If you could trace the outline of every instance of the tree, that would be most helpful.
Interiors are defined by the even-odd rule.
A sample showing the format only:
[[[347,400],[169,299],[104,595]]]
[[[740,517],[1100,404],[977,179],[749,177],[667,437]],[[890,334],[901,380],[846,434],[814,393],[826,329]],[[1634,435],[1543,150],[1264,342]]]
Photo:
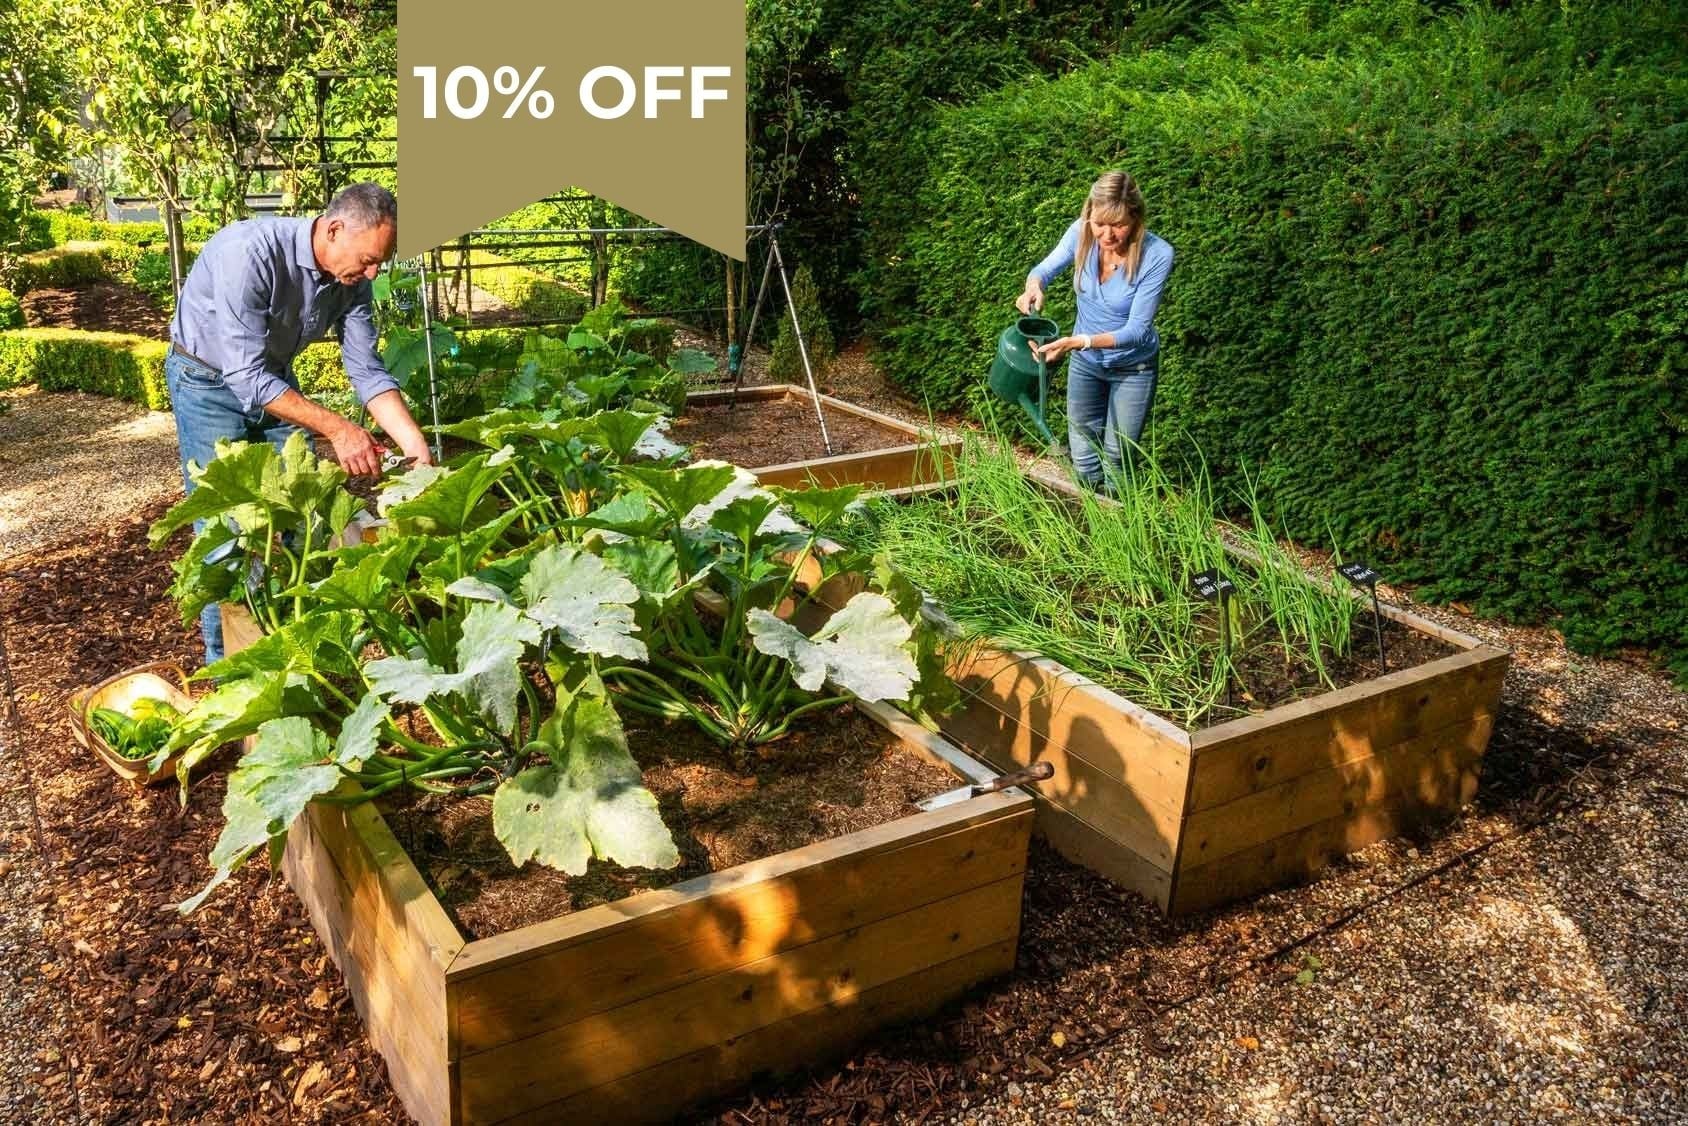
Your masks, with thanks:
[[[74,103],[69,63],[60,31],[59,7],[37,0],[18,0],[13,4],[0,5],[0,268],[23,241],[22,222],[45,173],[65,157],[65,121]]]
[[[179,272],[181,237],[173,213],[191,199],[222,223],[244,212],[252,146],[289,110],[312,96],[314,59],[345,24],[322,0],[190,0],[185,4],[159,5],[150,0],[73,0],[61,6],[77,79],[89,92],[85,121],[77,133],[78,145],[88,154],[110,145],[121,149],[129,165],[141,171],[164,205],[174,264]]]

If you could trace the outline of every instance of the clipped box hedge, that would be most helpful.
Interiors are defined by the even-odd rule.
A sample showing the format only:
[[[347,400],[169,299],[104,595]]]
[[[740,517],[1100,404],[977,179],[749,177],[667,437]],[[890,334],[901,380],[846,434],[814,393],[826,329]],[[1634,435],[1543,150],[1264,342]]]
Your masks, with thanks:
[[[105,395],[142,404],[153,410],[169,410],[163,367],[168,345],[164,342],[126,334],[43,328],[0,332],[0,390],[32,384],[49,391],[77,390]]]
[[[146,248],[119,241],[72,242],[23,256],[15,267],[13,278],[16,291],[21,294],[32,290],[70,286],[93,281],[109,281],[135,286],[168,310],[173,299],[168,251],[162,248]],[[184,247],[184,269],[191,267],[198,251],[196,244]]]
[[[119,242],[138,247],[163,247],[168,245],[163,221],[113,222],[67,211],[48,210],[34,212],[25,219],[25,226],[36,248],[83,241]],[[202,242],[210,238],[218,226],[212,220],[199,216],[185,216],[182,220],[183,239],[188,242]]]
[[[559,281],[506,258],[481,250],[471,250],[470,255],[470,277],[473,285],[526,315],[576,321],[588,310],[588,299],[586,295]]]
[[[982,401],[993,348],[1028,269],[1056,242],[1098,171],[1124,165],[1144,180],[1152,227],[1177,248],[1177,263],[1159,320],[1165,355],[1151,434],[1174,453],[1199,448],[1214,476],[1235,481],[1252,472],[1293,537],[1364,556],[1392,579],[1422,583],[1421,597],[1470,602],[1479,613],[1554,622],[1576,647],[1600,652],[1631,644],[1662,650],[1682,676],[1688,666],[1688,362],[1688,162],[1681,159],[1688,104],[1680,28],[1664,5],[1432,9],[1414,2],[1235,6],[1203,43],[1121,56],[1055,81],[1034,81],[939,115],[916,149],[903,252],[881,264],[874,298],[886,366],[903,385],[943,407]],[[1054,316],[1071,323],[1070,275],[1049,292]]]
[[[139,249],[124,243],[110,242],[71,242],[23,256],[15,266],[13,277],[15,291],[21,294],[34,290],[69,286],[91,281],[112,280],[132,271],[140,256]]]

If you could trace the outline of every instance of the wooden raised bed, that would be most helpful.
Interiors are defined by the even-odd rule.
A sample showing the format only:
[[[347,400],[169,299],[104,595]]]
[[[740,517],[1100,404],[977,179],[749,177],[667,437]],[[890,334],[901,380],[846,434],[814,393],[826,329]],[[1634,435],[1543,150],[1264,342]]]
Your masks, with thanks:
[[[338,966],[406,1109],[423,1124],[633,1120],[660,1120],[765,1072],[796,1068],[838,1052],[875,1027],[924,1015],[973,985],[1013,968],[1033,800],[1020,791],[981,797],[489,938],[465,941],[374,807],[310,806],[290,835],[283,868]],[[958,783],[992,777],[992,772],[889,708],[870,704],[863,710],[897,734],[908,748],[955,770]]]
[[[1403,626],[1442,639],[1459,653],[1192,733],[1040,654],[977,647],[958,652],[949,671],[963,691],[963,705],[942,722],[943,733],[1001,771],[1048,760],[1055,774],[1037,788],[1037,831],[1068,858],[1144,895],[1171,915],[1197,911],[1309,877],[1332,859],[1403,831],[1449,818],[1474,796],[1509,657],[1508,652],[1386,604],[1382,614]],[[846,577],[819,600],[836,608],[854,591]],[[1038,475],[1040,483],[1070,493],[1069,482]]]
[[[822,487],[857,484],[888,491],[939,480],[939,450],[945,464],[960,448],[960,439],[948,438],[934,444],[930,432],[879,412],[821,394],[821,409],[829,419],[836,414],[855,416],[904,437],[904,441],[886,448],[809,460],[750,464],[755,459],[740,459],[765,486],[804,487],[813,481]],[[753,411],[757,404],[788,400],[802,402],[813,424],[812,398],[807,389],[787,384],[741,388],[737,393],[739,404]],[[732,390],[693,392],[686,398],[690,406],[721,406],[733,400]]]

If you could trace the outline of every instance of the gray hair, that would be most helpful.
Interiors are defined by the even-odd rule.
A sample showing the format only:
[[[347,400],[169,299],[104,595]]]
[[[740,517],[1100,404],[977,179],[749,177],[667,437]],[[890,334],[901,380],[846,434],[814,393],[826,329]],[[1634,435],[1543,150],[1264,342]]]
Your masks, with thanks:
[[[352,230],[362,230],[386,224],[397,227],[397,203],[393,194],[386,188],[372,182],[361,182],[346,187],[335,195],[324,214],[325,219],[342,219]]]

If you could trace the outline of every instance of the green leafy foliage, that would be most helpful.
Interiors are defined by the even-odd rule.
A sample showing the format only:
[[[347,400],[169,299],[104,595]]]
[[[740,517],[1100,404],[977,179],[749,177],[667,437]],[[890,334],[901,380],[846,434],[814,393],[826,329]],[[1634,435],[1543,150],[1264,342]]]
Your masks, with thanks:
[[[774,379],[800,383],[807,379],[802,352],[806,352],[815,380],[822,380],[837,351],[835,341],[810,268],[805,264],[797,270],[792,282],[792,302],[803,331],[803,347],[800,351],[790,315],[782,315],[769,362],[769,375]]]
[[[235,594],[248,600],[265,636],[206,670],[220,685],[178,721],[161,753],[184,751],[182,772],[229,739],[259,736],[232,775],[211,883],[182,907],[190,910],[261,847],[278,856],[290,825],[310,801],[359,803],[399,788],[492,797],[494,831],[516,864],[534,860],[579,873],[592,857],[632,866],[673,866],[680,857],[625,742],[617,706],[690,719],[737,750],[778,740],[802,714],[861,694],[876,699],[918,695],[917,615],[878,593],[863,593],[810,640],[769,612],[797,613],[813,594],[797,578],[815,570],[821,582],[838,571],[816,555],[821,538],[843,520],[859,489],[774,494],[757,488],[749,473],[717,462],[676,468],[669,452],[647,453],[659,416],[625,408],[566,416],[526,407],[455,423],[452,432],[493,448],[387,481],[380,500],[388,523],[374,544],[331,546],[357,505],[341,488],[345,476],[294,440],[280,454],[268,445],[222,444],[191,495],[154,525],[155,545],[192,520],[208,520],[178,562],[176,592],[185,610]],[[781,510],[782,501],[815,521],[805,528]],[[599,350],[602,338],[583,328],[578,346]]]
[[[362,802],[399,788],[493,797],[493,829],[516,864],[538,861],[578,874],[592,857],[634,866],[673,866],[680,857],[628,750],[616,706],[689,719],[737,750],[774,742],[805,712],[842,703],[853,692],[879,700],[921,696],[919,603],[863,592],[810,640],[772,613],[797,614],[848,555],[819,555],[819,542],[850,513],[859,488],[774,495],[741,469],[715,462],[677,468],[671,455],[642,452],[659,417],[623,408],[558,418],[536,409],[507,409],[452,425],[453,433],[496,448],[393,477],[380,497],[388,523],[374,544],[330,545],[356,506],[341,488],[345,476],[294,440],[284,450],[227,443],[196,477],[196,490],[154,526],[154,545],[191,520],[208,521],[176,564],[183,611],[235,592],[248,599],[265,636],[205,671],[220,685],[182,717],[161,752],[185,751],[181,773],[227,740],[259,734],[233,775],[208,888],[181,906],[188,911],[260,847],[279,855],[293,819],[311,802]],[[601,338],[581,328],[582,347],[599,349]],[[810,519],[804,528],[782,506]]]
[[[1238,5],[1199,42],[1115,57],[1055,81],[1030,81],[935,115],[900,176],[908,191],[887,196],[907,213],[867,280],[891,374],[941,407],[981,402],[992,348],[1026,272],[1056,241],[1098,170],[1125,165],[1144,181],[1152,229],[1175,245],[1179,259],[1159,319],[1164,356],[1151,434],[1173,457],[1199,447],[1219,484],[1253,467],[1276,524],[1301,541],[1335,544],[1434,598],[1463,600],[1482,613],[1553,621],[1578,648],[1655,647],[1688,676],[1688,562],[1681,482],[1688,474],[1688,267],[1688,167],[1677,157],[1688,98],[1683,24],[1664,5],[1465,7],[1442,15],[1416,2],[1309,3]],[[1071,322],[1071,289],[1050,288],[1055,319]]]
[[[27,328],[0,333],[0,389],[30,385],[46,390],[79,390],[106,395],[142,404],[157,411],[170,409],[163,369],[167,343],[126,334],[85,332],[71,329]]]

